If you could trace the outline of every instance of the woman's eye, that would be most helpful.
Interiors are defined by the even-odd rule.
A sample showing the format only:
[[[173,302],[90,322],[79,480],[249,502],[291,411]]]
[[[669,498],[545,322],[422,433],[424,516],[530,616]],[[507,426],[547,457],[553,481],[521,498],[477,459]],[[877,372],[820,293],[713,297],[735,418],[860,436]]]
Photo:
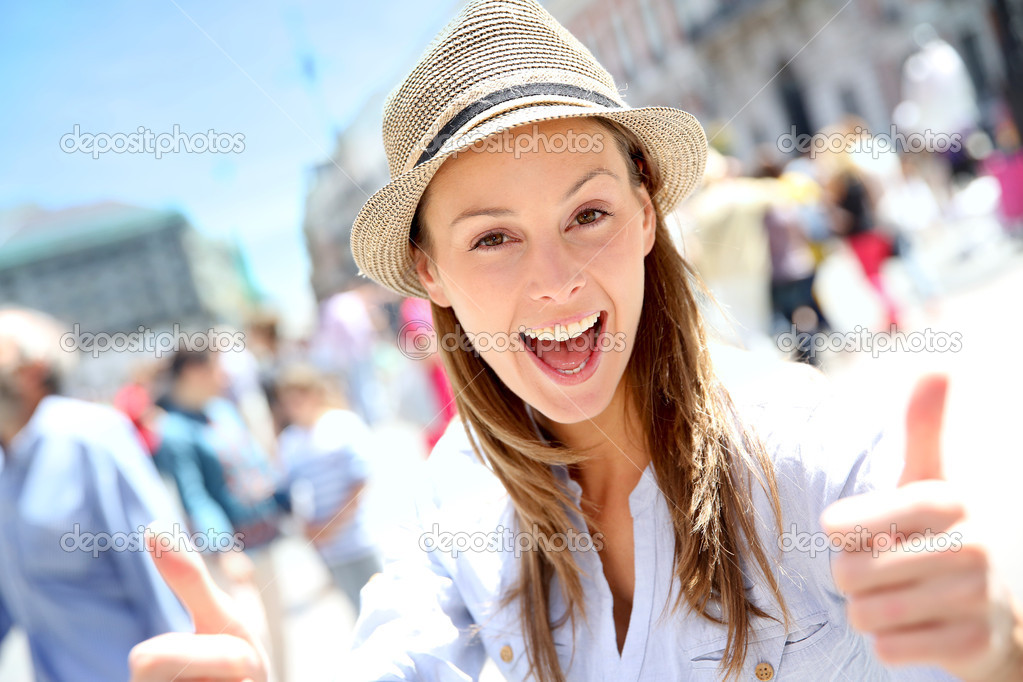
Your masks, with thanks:
[[[579,225],[583,225],[595,222],[603,215],[611,215],[610,213],[595,208],[593,209],[587,209],[577,214],[576,219]]]
[[[508,236],[503,233],[498,232],[485,235],[474,244],[473,249],[474,250],[482,246],[484,249],[489,248],[494,248],[502,245],[506,240]]]

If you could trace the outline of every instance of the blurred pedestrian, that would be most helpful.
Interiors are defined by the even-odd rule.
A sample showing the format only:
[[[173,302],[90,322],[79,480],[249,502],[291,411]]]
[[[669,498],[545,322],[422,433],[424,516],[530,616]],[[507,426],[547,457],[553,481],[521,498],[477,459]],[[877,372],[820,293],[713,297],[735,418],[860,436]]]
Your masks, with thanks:
[[[129,421],[116,410],[59,395],[69,355],[61,346],[62,329],[57,322],[33,310],[0,309],[0,604],[0,641],[14,625],[27,632],[36,679],[42,682],[110,682],[129,679],[128,654],[132,647],[143,640],[166,632],[191,632],[191,621],[144,550],[141,528],[158,518],[175,519],[174,507]],[[99,547],[123,537],[126,545]]]
[[[286,349],[281,339],[278,314],[270,310],[262,310],[251,317],[246,326],[245,341],[245,349],[255,359],[259,385],[273,419],[266,430],[260,428],[260,442],[269,453],[276,449],[276,437],[286,425],[276,394],[276,376],[285,361]],[[258,413],[251,416],[243,411],[244,416],[250,424],[257,421]],[[269,437],[269,444],[263,441]]]
[[[222,396],[227,382],[216,352],[180,350],[173,356],[170,367],[170,390],[156,402],[166,413],[159,422],[161,442],[155,457],[156,464],[174,479],[194,532],[208,535],[206,556],[227,587],[247,591],[254,581],[261,597],[273,661],[279,682],[284,680],[286,652],[282,628],[283,615],[271,544],[279,535],[278,523],[282,500],[277,494],[277,477],[268,458],[232,403]],[[219,551],[225,537],[238,536],[246,552]]]
[[[928,24],[921,24],[914,29],[913,34],[918,50],[907,58],[902,69],[901,89],[903,99],[893,113],[893,119],[901,131],[927,137],[943,136],[959,140],[961,144],[947,146],[937,153],[925,152],[932,162],[940,160],[944,176],[942,185],[959,177],[972,179],[976,172],[975,165],[964,142],[982,125],[982,116],[973,82],[967,65],[954,47],[940,37],[934,27]]]
[[[769,297],[770,267],[768,240],[763,228],[765,212],[772,200],[765,183],[741,175],[740,161],[724,156],[711,149],[702,187],[680,211],[691,219],[692,233],[685,236],[686,257],[720,305],[705,311],[709,321],[717,321],[723,307],[727,306],[727,319],[720,321],[718,327],[731,327],[738,340],[748,349],[765,344],[771,329],[771,303]]]
[[[398,339],[399,346],[407,352],[415,353],[412,357],[420,359],[418,366],[424,370],[432,399],[431,416],[424,429],[424,436],[427,453],[431,452],[457,413],[454,395],[438,353],[433,350],[424,354],[416,353],[418,349],[414,347],[417,339],[421,339],[426,332],[432,336],[432,344],[436,343],[436,336],[432,331],[432,315],[428,303],[422,299],[406,298],[401,304],[400,309],[402,324],[401,330],[406,336]]]
[[[147,452],[154,455],[159,445],[159,434],[153,425],[161,410],[155,404],[153,397],[154,380],[159,371],[159,366],[155,363],[144,363],[134,368],[130,379],[115,393],[112,404],[129,418],[134,426]]]
[[[831,208],[833,232],[844,239],[855,255],[868,282],[881,303],[884,313],[884,330],[889,331],[901,325],[899,308],[881,273],[882,264],[894,254],[894,239],[879,229],[877,209],[881,194],[878,179],[872,177],[857,164],[848,148],[870,136],[863,123],[853,117],[848,117],[840,123],[826,130],[824,134],[828,139],[841,137],[848,143],[844,151],[824,154],[822,158],[827,169],[825,187]]]
[[[358,290],[349,290],[335,295],[321,304],[319,325],[313,345],[314,363],[332,373],[341,374],[350,405],[369,424],[375,423],[384,412],[380,390],[375,372],[373,358],[376,330],[372,316],[362,293]]]
[[[889,225],[894,233],[896,252],[903,263],[918,293],[925,302],[933,302],[941,292],[941,284],[938,276],[922,257],[928,243],[933,241],[941,225],[941,209],[931,187],[923,178],[919,170],[920,156],[906,153],[899,157],[901,173],[886,185],[878,205],[878,213],[882,220]]]
[[[292,489],[293,509],[305,522],[305,534],[313,543],[330,570],[336,584],[346,595],[358,614],[360,606],[359,592],[372,575],[382,569],[375,547],[366,529],[362,496],[369,477],[369,460],[372,443],[370,431],[358,415],[340,407],[341,401],[331,394],[329,382],[312,366],[295,365],[283,371],[278,384],[278,393],[285,413],[291,423],[280,435],[279,453]]]
[[[240,348],[221,351],[219,356],[221,367],[226,376],[224,395],[232,402],[244,420],[247,428],[253,434],[260,446],[272,459],[276,453],[276,444],[277,424],[271,404],[271,394],[264,380],[264,373],[258,357],[245,345]]]
[[[806,188],[815,186],[811,179],[796,173],[783,174],[777,165],[764,163],[757,174],[771,189],[767,192],[772,198],[764,216],[764,227],[767,233],[771,260],[771,300],[775,323],[775,332],[787,332],[798,335],[800,340],[796,350],[796,359],[813,364],[818,362],[817,356],[811,352],[811,343],[807,335],[824,331],[827,327],[827,321],[817,302],[814,292],[817,260],[809,238],[813,230],[809,225],[813,198],[808,198]]]

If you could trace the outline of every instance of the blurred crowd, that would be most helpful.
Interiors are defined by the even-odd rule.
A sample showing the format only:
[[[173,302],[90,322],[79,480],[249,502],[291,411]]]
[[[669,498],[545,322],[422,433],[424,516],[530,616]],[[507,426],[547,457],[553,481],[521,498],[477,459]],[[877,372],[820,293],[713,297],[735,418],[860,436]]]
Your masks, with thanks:
[[[235,351],[181,348],[165,359],[140,363],[107,406],[62,395],[72,357],[60,347],[63,324],[41,312],[18,308],[0,308],[0,550],[0,641],[15,624],[28,634],[33,666],[41,679],[126,680],[128,653],[137,642],[165,631],[189,631],[189,618],[161,580],[145,551],[144,527],[156,518],[172,522],[172,530],[202,552],[218,584],[242,604],[271,652],[277,680],[284,680],[287,667],[284,608],[275,571],[274,546],[288,533],[307,539],[357,614],[360,589],[381,566],[378,548],[367,530],[360,496],[366,486],[374,445],[370,426],[395,417],[393,410],[404,409],[403,420],[421,425],[423,452],[428,452],[454,414],[453,396],[435,358],[412,364],[394,348],[401,324],[429,330],[429,309],[415,303],[372,299],[372,289],[343,292],[325,303],[317,335],[300,342],[282,343],[275,315],[260,315],[244,330],[246,344]],[[87,621],[105,623],[93,638]]]
[[[888,131],[872,131],[867,121],[851,113],[811,136],[789,136],[757,149],[748,165],[712,147],[702,189],[679,209],[682,248],[717,303],[706,311],[725,335],[754,348],[785,332],[801,337],[793,358],[816,363],[820,357],[807,351],[809,334],[851,330],[854,322],[874,333],[896,334],[905,324],[903,309],[911,304],[928,304],[943,292],[939,264],[925,256],[939,241],[957,242],[961,252],[971,240],[955,234],[956,230],[977,230],[978,219],[993,227],[980,238],[990,240],[1023,238],[1023,158],[1019,134],[1004,103],[982,107],[976,99],[967,70],[954,48],[927,28],[919,49],[907,62],[902,100],[892,117],[899,124]],[[911,285],[909,292],[895,292],[884,270],[896,263]]]
[[[745,170],[740,160],[711,151],[703,189],[679,210],[685,254],[719,305],[707,311],[732,338],[752,346],[783,333],[801,334],[804,344],[795,350],[794,359],[816,362],[805,346],[807,335],[831,330],[848,331],[850,318],[872,332],[894,334],[904,327],[903,308],[910,304],[928,304],[942,292],[941,275],[935,262],[923,256],[938,240],[956,240],[955,229],[973,229],[972,219],[984,219],[996,225],[991,238],[1020,239],[1023,235],[1023,212],[1015,203],[1023,177],[1020,156],[993,149],[985,132],[977,130],[967,132],[976,149],[930,154],[877,151],[866,123],[852,115],[818,134],[830,141],[841,140],[841,147],[783,160],[774,148],[760,150],[754,166]],[[894,292],[884,270],[896,263],[912,285],[909,292]],[[842,314],[857,297],[869,300],[864,314]],[[842,269],[838,280],[830,274]]]

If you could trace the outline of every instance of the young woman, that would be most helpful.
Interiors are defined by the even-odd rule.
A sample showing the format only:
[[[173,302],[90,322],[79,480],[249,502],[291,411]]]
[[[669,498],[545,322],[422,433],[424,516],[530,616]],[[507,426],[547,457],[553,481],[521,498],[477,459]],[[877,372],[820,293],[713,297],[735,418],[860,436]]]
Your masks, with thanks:
[[[438,37],[386,103],[383,134],[393,181],[368,200],[352,231],[353,253],[365,274],[398,292],[431,299],[436,332],[464,427],[450,428],[431,455],[416,541],[365,587],[352,657],[334,677],[347,680],[465,680],[477,677],[487,654],[509,680],[847,679],[944,679],[1023,680],[1023,618],[990,574],[987,550],[968,534],[963,507],[940,479],[938,436],[946,383],[938,376],[921,383],[910,406],[905,466],[898,482],[879,440],[862,433],[832,404],[813,369],[740,366],[731,379],[712,365],[689,270],[669,238],[662,218],[700,182],[707,151],[702,129],[686,112],[665,108],[629,109],[595,58],[533,0],[471,1]],[[163,554],[158,565],[196,617],[198,635],[150,640],[137,648],[131,661],[137,680],[264,679],[262,655],[189,554]],[[926,534],[932,543],[924,552],[909,541]],[[844,542],[835,552],[825,529]]]

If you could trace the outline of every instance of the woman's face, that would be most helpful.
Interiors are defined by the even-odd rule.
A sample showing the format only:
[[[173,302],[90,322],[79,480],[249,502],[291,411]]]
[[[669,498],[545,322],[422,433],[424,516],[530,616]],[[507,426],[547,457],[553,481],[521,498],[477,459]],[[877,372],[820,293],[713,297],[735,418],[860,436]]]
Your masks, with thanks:
[[[608,407],[624,374],[638,326],[644,292],[644,257],[653,248],[656,216],[646,190],[630,182],[630,160],[624,156],[608,130],[591,119],[565,119],[524,126],[447,160],[430,182],[421,215],[429,243],[428,255],[417,253],[417,271],[433,302],[452,308],[483,359],[510,389],[551,421],[569,424],[596,417]]]

